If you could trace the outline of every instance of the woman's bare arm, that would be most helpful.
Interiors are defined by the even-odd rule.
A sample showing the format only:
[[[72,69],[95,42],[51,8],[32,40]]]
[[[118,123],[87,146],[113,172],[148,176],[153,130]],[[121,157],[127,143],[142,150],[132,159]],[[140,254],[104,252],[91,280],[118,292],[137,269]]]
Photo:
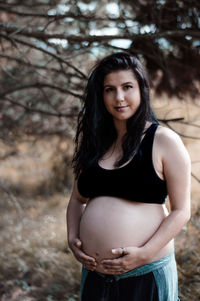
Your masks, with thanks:
[[[67,209],[67,225],[68,241],[71,242],[76,236],[76,239],[79,235],[79,223],[87,201],[88,200],[84,198],[78,193],[77,186],[77,181],[74,181],[74,185],[73,189],[69,202]]]
[[[158,139],[161,150],[164,175],[167,183],[167,188],[169,197],[170,207],[170,211],[169,215],[165,218],[159,228],[150,240],[143,246],[143,250],[145,250],[146,256],[150,257],[155,254],[171,240],[175,237],[190,218],[190,198],[191,176],[191,163],[189,155],[180,138],[177,134],[166,128],[161,128]]]
[[[67,222],[68,244],[74,255],[78,261],[82,263],[85,267],[91,270],[93,270],[96,266],[96,264],[95,259],[89,256],[82,251],[81,246],[82,248],[82,243],[80,239],[79,238],[79,226],[82,214],[86,205],[87,199],[81,196],[78,191],[77,186],[77,182],[75,179],[72,193],[67,209],[67,214],[66,216]]]

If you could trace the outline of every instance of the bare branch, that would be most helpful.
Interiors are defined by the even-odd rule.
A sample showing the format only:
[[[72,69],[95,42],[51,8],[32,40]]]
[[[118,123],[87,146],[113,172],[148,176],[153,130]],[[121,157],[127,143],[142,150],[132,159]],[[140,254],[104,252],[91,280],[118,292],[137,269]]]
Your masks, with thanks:
[[[188,125],[194,127],[200,128],[200,125],[189,122],[183,121],[185,122],[180,121],[181,124]]]
[[[169,30],[161,32],[152,33],[136,34],[130,34],[106,35],[90,35],[86,36],[76,35],[68,35],[64,33],[46,33],[41,30],[37,30],[30,28],[26,28],[13,25],[9,24],[0,23],[0,29],[4,31],[9,34],[21,35],[28,37],[32,37],[43,41],[54,38],[63,39],[73,42],[83,42],[87,41],[91,43],[92,42],[106,41],[114,39],[128,39],[133,40],[136,38],[149,39],[173,37],[183,37],[187,35],[198,38],[200,37],[200,31],[196,30],[196,31],[188,29],[180,30]]]
[[[0,36],[4,37],[5,39],[9,39],[13,44],[18,43],[22,44],[29,47],[33,48],[46,54],[50,56],[63,63],[69,67],[73,69],[84,78],[87,79],[87,76],[81,71],[70,63],[68,62],[60,56],[45,49],[41,47],[35,45],[29,42],[25,41],[22,40],[14,37],[10,38],[11,37],[7,37],[7,35],[3,34],[0,31]]]
[[[200,183],[200,179],[193,173],[191,173],[192,177],[199,183]]]
[[[82,98],[82,95],[74,93],[74,92],[67,89],[60,87],[62,86],[57,86],[49,83],[43,82],[35,82],[21,85],[17,85],[14,87],[9,87],[11,88],[0,93],[0,98],[4,98],[7,95],[17,91],[26,89],[31,88],[35,88],[48,87],[52,89],[55,89],[63,93],[66,93],[71,95],[75,97]]]
[[[184,120],[184,118],[182,117],[178,118],[174,118],[166,119],[159,119],[160,122],[167,124],[169,122],[178,122]]]
[[[11,98],[5,97],[4,96],[3,100],[8,101],[8,102],[23,108],[30,113],[34,113],[35,112],[45,115],[60,117],[70,118],[78,116],[77,115],[76,113],[61,113],[57,112],[57,113],[52,112],[39,109],[37,109],[27,106],[23,104],[10,99]]]
[[[157,119],[161,122],[165,124],[171,129],[174,131],[180,136],[184,138],[186,138],[198,140],[200,139],[200,137],[186,135],[181,133],[172,127],[169,123],[170,122],[181,122],[181,121],[185,119],[183,118],[175,118],[173,119]]]
[[[0,53],[0,57],[15,61],[22,65],[26,65],[25,66],[37,69],[41,69],[52,72],[61,73],[62,73],[67,76],[76,76],[78,78],[83,78],[78,75],[80,74],[75,73],[71,73],[67,72],[62,68],[58,69],[53,67],[47,67],[43,65],[33,64],[28,61],[28,62],[25,61],[17,57],[10,56],[8,55],[3,54],[5,53]]]
[[[27,17],[42,18],[49,19],[55,21],[67,18],[79,19],[77,20],[82,21],[86,21],[84,22],[93,21],[118,21],[120,22],[128,20],[132,20],[131,18],[119,17],[108,17],[110,16],[103,17],[97,16],[93,13],[88,14],[90,15],[80,14],[74,14],[73,12],[69,12],[64,14],[57,14],[59,13],[53,14],[48,14],[48,10],[46,13],[40,13],[26,12],[22,12],[18,10],[12,9],[8,6],[5,6],[1,4],[0,7],[1,10],[6,12],[9,13],[17,15],[23,17]]]
[[[39,7],[39,8],[48,6],[49,7],[46,3],[47,2],[42,2],[34,1],[34,3],[33,4],[29,3],[27,2],[29,1],[23,1],[23,3],[20,3],[21,8],[22,7],[31,8],[35,8]],[[19,1],[14,2],[12,1],[13,2],[9,1],[12,3],[6,4],[5,3],[5,1],[6,0],[2,0],[4,1],[4,3],[1,3],[1,4],[8,5],[12,7],[19,7]]]

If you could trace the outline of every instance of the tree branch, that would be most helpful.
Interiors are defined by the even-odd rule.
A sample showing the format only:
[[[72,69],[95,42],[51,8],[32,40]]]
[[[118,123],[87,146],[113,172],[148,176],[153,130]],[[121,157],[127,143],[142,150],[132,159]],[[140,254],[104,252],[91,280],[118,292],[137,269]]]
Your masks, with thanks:
[[[52,72],[61,73],[62,73],[67,76],[75,76],[80,79],[82,79],[83,78],[79,76],[79,74],[68,73],[62,68],[58,69],[53,67],[48,67],[40,65],[29,63],[31,62],[27,62],[17,57],[10,56],[8,55],[3,54],[5,53],[0,53],[0,57],[15,61],[20,64],[29,67],[37,69],[41,69]]]
[[[8,24],[0,23],[0,29],[8,34],[19,35],[35,38],[44,41],[44,40],[53,39],[57,38],[67,40],[71,42],[95,42],[106,41],[114,39],[127,39],[134,40],[135,38],[150,39],[161,38],[166,37],[183,37],[187,35],[192,36],[198,38],[200,37],[200,31],[188,29],[180,30],[170,30],[156,33],[134,34],[129,34],[107,35],[68,35],[64,33],[47,33],[41,30],[36,30],[31,28],[23,27],[16,26],[12,24]]]
[[[191,136],[183,134],[173,128],[172,127],[169,123],[170,122],[182,122],[180,121],[184,120],[184,118],[176,118],[172,119],[159,119],[157,120],[165,124],[171,129],[174,131],[180,136],[184,138],[186,138],[198,140],[200,139],[200,137]]]
[[[60,56],[45,49],[35,45],[29,42],[25,41],[22,40],[14,37],[8,37],[4,34],[0,32],[0,36],[1,36],[6,39],[7,39],[13,43],[13,44],[18,43],[22,44],[29,47],[33,48],[46,54],[54,58],[60,62],[64,63],[64,64],[73,69],[79,74],[80,74],[82,78],[87,79],[87,76],[81,71],[76,67],[72,65],[72,64],[68,62]]]
[[[22,12],[21,12],[17,10],[9,8],[11,7],[0,5],[0,9],[3,11],[23,17],[46,18],[44,19],[53,19],[56,21],[61,19],[70,18],[78,19],[80,21],[86,21],[84,22],[93,21],[117,21],[122,22],[128,20],[132,20],[131,18],[119,17],[108,17],[110,16],[102,17],[96,16],[95,14],[91,13],[88,15],[79,14],[75,14],[71,12],[69,12],[65,14],[57,14],[57,13],[53,15],[48,14],[48,11],[45,13]]]
[[[45,115],[60,117],[70,118],[75,117],[78,115],[75,113],[62,113],[56,112],[58,113],[51,112],[44,110],[32,108],[23,104],[10,99],[11,98],[5,97],[4,96],[4,100],[7,101],[12,104],[21,107],[27,111],[31,113],[37,112],[38,113]]]
[[[31,83],[20,85],[14,86],[16,87],[11,87],[7,90],[4,91],[0,93],[0,98],[4,98],[7,95],[17,91],[31,88],[35,88],[48,87],[52,89],[55,89],[63,93],[66,93],[71,95],[75,97],[82,98],[82,95],[74,93],[74,92],[67,89],[60,87],[62,86],[57,86],[49,83],[43,82],[34,82],[36,83]]]
[[[200,179],[193,173],[191,173],[192,177],[199,183],[200,183]]]

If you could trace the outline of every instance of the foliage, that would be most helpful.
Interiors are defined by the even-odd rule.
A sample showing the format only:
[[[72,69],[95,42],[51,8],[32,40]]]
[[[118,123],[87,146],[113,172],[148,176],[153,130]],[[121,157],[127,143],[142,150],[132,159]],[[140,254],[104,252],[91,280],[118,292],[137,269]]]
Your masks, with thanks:
[[[125,0],[124,2],[129,3],[135,13],[134,21],[139,23],[139,32],[143,31],[147,37],[139,36],[135,38],[131,46],[131,51],[137,54],[140,53],[145,60],[152,80],[159,77],[156,87],[158,93],[167,92],[169,96],[176,95],[181,98],[185,92],[189,92],[193,97],[198,94],[198,88],[196,81],[200,81],[200,75],[197,66],[200,62],[199,50],[200,42],[199,28],[200,28],[200,2],[195,0],[190,1],[186,0],[171,0],[141,1],[142,0],[133,1]]]
[[[0,81],[2,88],[0,94],[0,115],[1,137],[8,138],[21,129],[27,133],[58,133],[62,135],[70,135],[74,127],[74,121],[81,105],[82,94],[89,69],[96,59],[114,51],[128,50],[138,56],[145,63],[148,70],[152,86],[159,93],[163,92],[180,97],[188,93],[193,97],[197,95],[200,76],[199,70],[196,66],[200,65],[199,52],[200,40],[199,21],[199,12],[200,4],[198,0],[164,0],[150,1],[142,0],[132,1],[126,0],[113,2],[104,0],[100,1],[39,0],[35,1],[31,0],[22,1],[14,0],[0,1],[0,56],[1,60]]]

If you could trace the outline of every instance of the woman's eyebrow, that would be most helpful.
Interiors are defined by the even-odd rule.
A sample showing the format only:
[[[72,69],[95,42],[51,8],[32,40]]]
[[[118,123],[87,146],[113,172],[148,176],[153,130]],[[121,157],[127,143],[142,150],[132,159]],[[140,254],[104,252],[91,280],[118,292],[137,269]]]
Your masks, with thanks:
[[[126,83],[122,83],[121,86],[129,84],[133,84],[135,82],[124,82]],[[113,85],[108,83],[109,84],[104,85],[104,88],[109,86],[110,87],[116,87],[114,86]]]

